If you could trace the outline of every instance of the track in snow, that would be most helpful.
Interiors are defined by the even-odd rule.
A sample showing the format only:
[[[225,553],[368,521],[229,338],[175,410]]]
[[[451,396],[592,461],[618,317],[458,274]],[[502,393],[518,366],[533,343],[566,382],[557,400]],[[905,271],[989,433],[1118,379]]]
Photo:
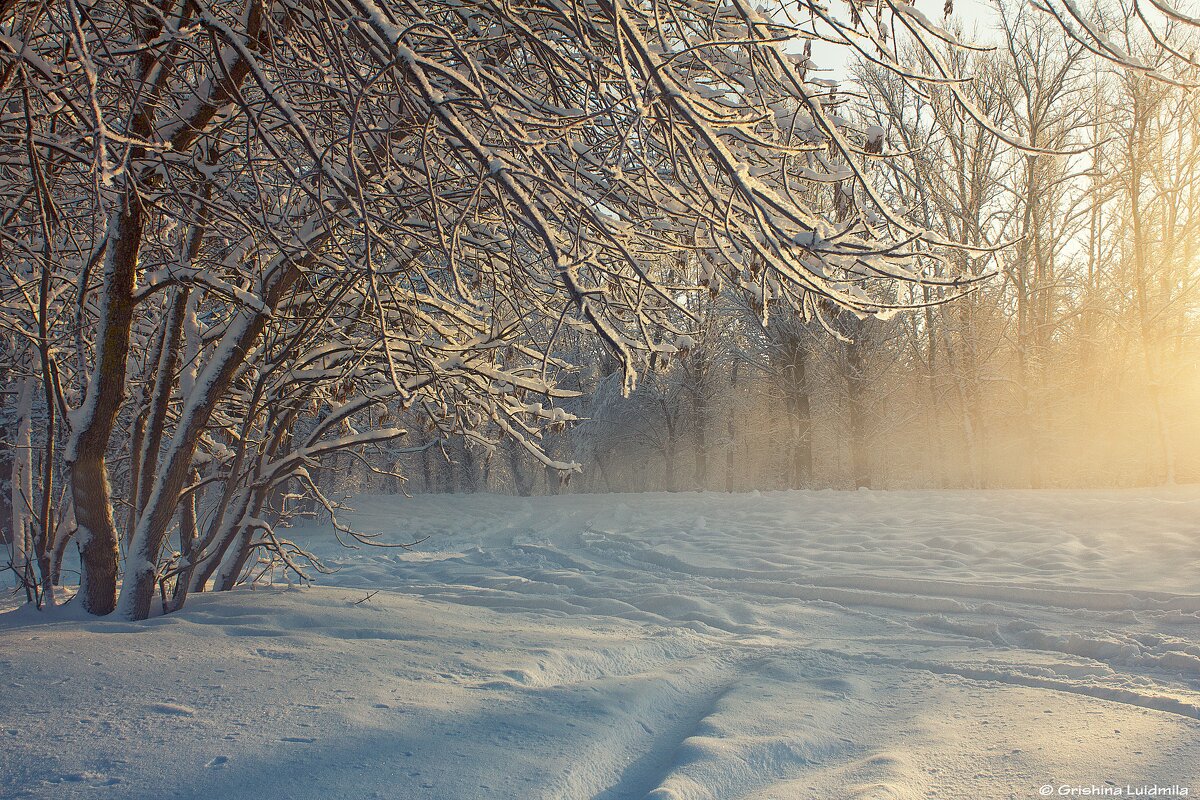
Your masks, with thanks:
[[[397,536],[431,536],[429,546],[456,550],[396,557],[365,551],[328,553],[342,571],[332,580],[339,585],[386,586],[427,598],[512,612],[610,618],[689,628],[727,643],[756,638],[782,648],[813,647],[878,662],[920,664],[937,671],[1080,693],[1196,717],[1200,705],[1200,594],[1180,590],[1200,587],[1200,492],[1179,490],[1158,492],[775,493],[764,495],[674,495],[569,497],[528,500],[490,497],[417,498],[409,502],[361,497],[358,524]],[[445,506],[453,506],[454,533],[439,534],[436,527]]]

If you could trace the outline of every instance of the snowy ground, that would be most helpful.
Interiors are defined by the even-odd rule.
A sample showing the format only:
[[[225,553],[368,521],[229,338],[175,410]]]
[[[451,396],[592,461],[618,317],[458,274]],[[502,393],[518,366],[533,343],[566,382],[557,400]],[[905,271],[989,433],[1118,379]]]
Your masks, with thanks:
[[[194,598],[183,613],[142,623],[76,620],[68,609],[49,621],[25,610],[0,615],[0,797],[360,798],[654,798],[1030,798],[1048,784],[1052,793],[1179,787],[1200,796],[1200,487],[1122,492],[805,493],[578,496],[529,500],[488,496],[359,499],[356,524],[398,540],[430,537],[414,551],[338,549],[317,529],[303,532],[340,570],[313,589],[273,588]]]

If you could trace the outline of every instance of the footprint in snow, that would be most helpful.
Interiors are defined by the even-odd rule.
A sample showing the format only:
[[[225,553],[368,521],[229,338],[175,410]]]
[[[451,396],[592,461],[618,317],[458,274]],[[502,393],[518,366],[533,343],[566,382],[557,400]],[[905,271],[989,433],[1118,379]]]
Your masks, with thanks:
[[[280,741],[294,743],[315,743],[315,738],[311,737],[282,737]]]
[[[150,710],[156,713],[173,716],[190,717],[194,716],[196,713],[195,709],[182,705],[171,703],[155,703],[150,706]]]
[[[212,759],[205,764],[205,768],[222,768],[230,761],[228,756],[221,755]]]
[[[66,783],[87,783],[96,787],[108,787],[120,785],[124,781],[118,777],[112,777],[92,771],[64,773],[48,782],[57,784]]]

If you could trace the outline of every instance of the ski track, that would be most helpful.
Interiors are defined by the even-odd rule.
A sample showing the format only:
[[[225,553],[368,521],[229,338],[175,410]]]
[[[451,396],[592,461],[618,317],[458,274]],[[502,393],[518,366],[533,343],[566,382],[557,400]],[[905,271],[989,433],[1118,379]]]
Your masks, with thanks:
[[[294,726],[295,709],[273,709],[257,722],[258,745],[320,752],[321,775],[307,781],[279,772],[280,795],[265,795],[240,771],[238,754],[210,752],[177,768],[204,771],[228,797],[325,796],[354,763],[376,764],[381,796],[673,800],[808,797],[880,798],[1025,797],[1047,782],[1195,782],[1200,746],[1200,487],[1117,492],[804,492],[520,498],[477,496],[356,499],[352,525],[396,542],[429,538],[415,551],[336,548],[321,525],[294,531],[338,571],[319,580],[324,590],[197,598],[186,613],[138,624],[105,620],[0,628],[0,637],[49,638],[66,649],[70,630],[117,635],[158,627],[168,636],[218,638],[244,662],[243,673],[279,682],[330,681],[353,652],[362,684],[313,702],[313,710],[337,708],[395,682],[432,699],[407,709],[410,731],[383,748],[368,734],[393,730],[377,720],[405,698],[401,688],[354,713],[340,710],[312,731]],[[0,778],[0,796],[40,796],[35,787],[53,785],[56,796],[146,796],[130,788],[155,783],[148,771],[113,777],[122,760],[110,753],[87,768],[50,773],[10,759],[13,778]],[[211,737],[217,701],[175,692],[142,703],[158,724]],[[412,735],[465,743],[451,754],[410,743]],[[343,742],[366,736],[364,750],[328,748],[339,725]],[[378,590],[382,594],[361,606],[348,599]],[[17,713],[14,731],[34,724]],[[19,673],[19,658],[0,663]]]

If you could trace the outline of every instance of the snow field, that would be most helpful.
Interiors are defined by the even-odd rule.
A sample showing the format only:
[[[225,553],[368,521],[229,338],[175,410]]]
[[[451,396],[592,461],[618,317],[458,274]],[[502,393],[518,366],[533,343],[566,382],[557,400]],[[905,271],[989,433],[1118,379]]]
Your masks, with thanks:
[[[140,623],[81,619],[68,606],[47,619],[25,609],[0,616],[0,794],[9,797],[565,798],[682,800],[750,798],[1025,798],[1044,785],[1185,785],[1200,793],[1200,487],[1112,492],[832,492],[587,496],[526,499],[488,496],[363,497],[355,500],[354,525],[401,542],[429,536],[415,551],[339,548],[321,525],[296,532],[339,570],[309,589],[270,587],[193,598],[185,612]]]

